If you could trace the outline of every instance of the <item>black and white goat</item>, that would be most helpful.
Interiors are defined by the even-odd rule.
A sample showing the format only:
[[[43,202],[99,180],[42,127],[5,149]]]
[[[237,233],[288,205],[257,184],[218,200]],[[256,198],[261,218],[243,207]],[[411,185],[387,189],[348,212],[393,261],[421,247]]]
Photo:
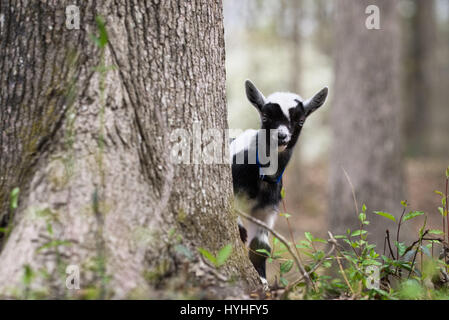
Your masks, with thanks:
[[[247,97],[259,112],[261,119],[261,130],[247,130],[231,142],[230,148],[232,160],[232,170],[234,193],[236,197],[236,205],[272,228],[279,211],[279,205],[281,201],[282,175],[290,159],[306,118],[324,103],[328,93],[327,86],[310,99],[305,101],[297,94],[282,92],[276,92],[266,98],[248,79],[245,84]],[[265,287],[267,287],[266,274],[266,255],[255,250],[264,249],[271,253],[268,237],[268,231],[250,222],[247,231],[239,219],[239,231],[243,242],[249,241],[249,257],[260,276]]]

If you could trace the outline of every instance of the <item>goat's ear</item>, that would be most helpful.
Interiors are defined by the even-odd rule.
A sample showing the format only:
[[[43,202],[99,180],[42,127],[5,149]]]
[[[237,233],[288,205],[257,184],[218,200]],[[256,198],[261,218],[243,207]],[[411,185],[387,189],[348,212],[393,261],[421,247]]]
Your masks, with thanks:
[[[249,79],[245,81],[246,94],[248,99],[258,110],[260,112],[265,103],[265,98],[264,96]]]
[[[306,114],[306,116],[308,116],[317,109],[323,105],[327,97],[328,93],[328,89],[329,88],[325,87],[322,89],[310,99],[304,102],[304,107]]]

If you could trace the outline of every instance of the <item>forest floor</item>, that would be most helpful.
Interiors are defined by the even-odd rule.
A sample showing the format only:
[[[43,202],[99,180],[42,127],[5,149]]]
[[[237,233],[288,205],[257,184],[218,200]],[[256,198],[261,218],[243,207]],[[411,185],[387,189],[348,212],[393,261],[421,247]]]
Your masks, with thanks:
[[[296,242],[304,238],[304,232],[311,232],[314,236],[327,239],[328,224],[329,218],[327,209],[328,205],[328,188],[323,186],[328,186],[328,167],[324,162],[311,166],[301,166],[301,172],[294,176],[295,168],[289,168],[284,176],[284,183],[286,195],[285,202],[287,212],[291,215],[290,220]],[[410,204],[414,210],[421,210],[428,214],[428,227],[437,229],[441,228],[441,217],[437,209],[440,204],[439,196],[435,194],[433,190],[443,190],[445,181],[444,171],[448,164],[447,161],[423,158],[406,161],[405,174],[405,198]],[[267,264],[268,281],[272,284],[279,273],[279,263]],[[284,219],[278,219],[275,229],[285,236],[290,240],[288,226]],[[419,222],[411,228],[417,230],[422,226]],[[374,210],[382,210],[382,208],[370,208]],[[398,203],[398,210],[401,210],[400,203]]]

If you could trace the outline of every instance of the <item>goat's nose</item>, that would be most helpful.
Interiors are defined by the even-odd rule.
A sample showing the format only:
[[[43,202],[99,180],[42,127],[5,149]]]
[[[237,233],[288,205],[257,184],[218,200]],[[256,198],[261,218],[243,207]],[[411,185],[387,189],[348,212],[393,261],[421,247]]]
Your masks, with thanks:
[[[287,138],[287,134],[283,132],[279,132],[278,134],[278,138],[279,140],[283,140]]]

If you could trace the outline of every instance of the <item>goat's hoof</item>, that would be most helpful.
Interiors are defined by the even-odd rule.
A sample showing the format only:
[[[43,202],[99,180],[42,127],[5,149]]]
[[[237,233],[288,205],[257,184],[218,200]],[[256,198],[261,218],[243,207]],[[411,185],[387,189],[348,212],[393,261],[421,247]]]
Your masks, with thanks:
[[[262,281],[263,290],[265,291],[269,291],[269,287],[268,282],[265,278],[261,277],[260,276],[261,283]]]

